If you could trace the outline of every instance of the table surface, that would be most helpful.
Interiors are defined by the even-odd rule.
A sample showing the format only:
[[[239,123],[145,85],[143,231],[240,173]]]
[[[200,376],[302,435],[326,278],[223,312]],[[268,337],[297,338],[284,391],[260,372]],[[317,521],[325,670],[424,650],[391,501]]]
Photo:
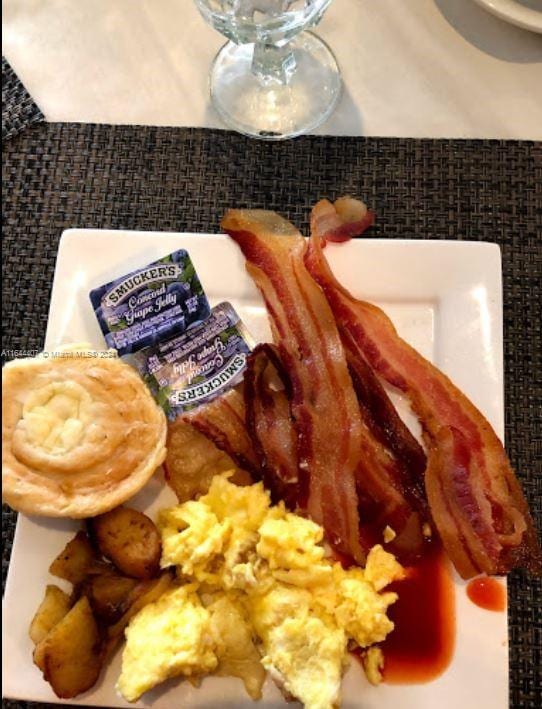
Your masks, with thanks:
[[[77,227],[199,232],[215,232],[220,216],[227,207],[248,205],[279,210],[305,230],[311,203],[325,195],[333,199],[343,193],[363,196],[378,214],[371,236],[391,238],[465,239],[497,242],[502,247],[503,267],[507,447],[539,524],[542,519],[542,471],[540,415],[542,411],[542,345],[540,288],[542,275],[542,144],[523,142],[420,140],[369,138],[307,137],[274,145],[223,131],[93,125],[37,124],[5,143],[3,155],[4,214],[3,255],[4,348],[16,350],[42,348],[58,240],[63,229]],[[514,709],[542,708],[542,617],[540,613],[541,581],[516,571],[509,578],[510,708]],[[3,529],[5,548],[2,560],[3,576],[8,568],[15,513],[6,512]],[[26,704],[8,702],[5,709],[22,709]],[[480,709],[489,708],[480,696]]]
[[[337,112],[318,132],[335,135],[542,139],[542,37],[499,20],[470,0],[334,0],[317,31],[333,47],[343,71],[345,90]],[[212,127],[221,125],[208,100],[207,77],[210,62],[224,39],[201,20],[192,0],[91,0],[3,0],[3,52],[50,121]]]

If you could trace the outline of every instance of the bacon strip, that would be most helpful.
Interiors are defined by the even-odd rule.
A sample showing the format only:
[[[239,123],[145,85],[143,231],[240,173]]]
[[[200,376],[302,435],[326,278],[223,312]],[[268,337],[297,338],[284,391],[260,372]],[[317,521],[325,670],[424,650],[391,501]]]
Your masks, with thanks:
[[[311,233],[318,235],[322,241],[323,246],[326,241],[339,242],[346,241],[355,236],[359,236],[374,223],[375,214],[361,201],[348,197],[341,197],[333,204],[327,200],[321,200],[314,207],[311,214]]]
[[[389,546],[404,565],[411,563],[424,552],[424,538],[422,534],[422,523],[430,519],[423,479],[426,463],[424,451],[400,418],[388,396],[373,372],[363,359],[354,357],[346,346],[347,359],[355,390],[358,396],[363,425],[368,428],[364,432],[364,453],[357,480],[360,499],[360,515],[362,531],[365,535],[367,548],[381,542],[384,528],[389,525],[398,535]]]
[[[407,487],[412,488],[412,492],[422,504],[425,498],[423,478],[427,462],[426,456],[421,446],[400,417],[385,390],[375,374],[348,335],[346,332],[342,339],[355,390],[362,410],[362,414],[373,435],[394,454],[398,461],[402,463],[408,476]]]
[[[361,425],[359,409],[334,319],[325,297],[304,266],[305,241],[293,226],[273,212],[228,210],[220,225],[238,244],[247,260],[247,269],[262,293],[270,316],[280,355],[292,387],[291,409],[298,437],[297,446],[301,495],[311,517],[323,526],[330,542],[341,552],[361,563],[365,558],[360,544],[355,475],[360,461]]]
[[[229,391],[208,403],[203,405],[192,411],[182,415],[182,420],[187,422],[208,438],[221,450],[228,454],[236,463],[239,467],[249,472],[256,480],[261,479],[262,474],[258,458],[254,450],[251,438],[246,427],[246,417],[243,388],[239,387]]]
[[[271,344],[258,345],[248,358],[244,380],[247,427],[250,434],[263,471],[263,480],[266,487],[271,493],[272,500],[275,504],[283,499],[289,509],[295,510],[299,496],[297,448],[297,437],[290,411],[290,407],[278,352]]]
[[[307,267],[324,291],[343,336],[355,344],[369,364],[379,376],[406,394],[422,424],[428,448],[428,464],[425,475],[425,486],[433,518],[450,557],[459,572],[465,579],[482,572],[490,574],[506,573],[516,566],[523,566],[537,573],[542,569],[542,557],[527,504],[502,444],[486,419],[460,390],[441,372],[399,337],[392,323],[382,310],[366,302],[357,300],[335,279],[323,254],[319,235],[313,234],[305,260]]]

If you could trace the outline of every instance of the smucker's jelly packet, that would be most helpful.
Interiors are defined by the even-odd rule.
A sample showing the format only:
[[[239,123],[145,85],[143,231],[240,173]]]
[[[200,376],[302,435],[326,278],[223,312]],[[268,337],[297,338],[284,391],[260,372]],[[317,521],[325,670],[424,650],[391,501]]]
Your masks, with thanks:
[[[132,356],[132,363],[139,371],[168,417],[172,420],[182,413],[209,401],[242,381],[246,360],[254,344],[251,337],[231,304],[223,302],[213,308],[208,319],[180,336],[156,344]]]
[[[210,306],[192,262],[186,250],[181,249],[130,273],[92,290],[89,297],[108,346],[117,350],[120,355],[128,355],[167,338],[183,333],[187,328],[204,320],[209,316]]]

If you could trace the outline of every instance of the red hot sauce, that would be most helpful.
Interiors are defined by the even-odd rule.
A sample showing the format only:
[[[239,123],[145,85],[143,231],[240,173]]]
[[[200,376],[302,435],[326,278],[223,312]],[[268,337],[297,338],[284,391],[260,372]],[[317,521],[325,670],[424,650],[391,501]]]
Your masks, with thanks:
[[[506,606],[506,591],[503,585],[493,578],[489,577],[479,577],[470,581],[467,586],[467,594],[470,600],[478,606],[484,609],[497,612],[501,612],[505,610]]]
[[[450,565],[439,543],[432,542],[421,560],[407,569],[407,578],[391,585],[388,589],[398,592],[398,601],[390,607],[388,614],[395,624],[395,629],[381,645],[384,655],[383,681],[392,684],[415,684],[430,682],[444,672],[453,657],[456,630],[454,585],[452,581]]]

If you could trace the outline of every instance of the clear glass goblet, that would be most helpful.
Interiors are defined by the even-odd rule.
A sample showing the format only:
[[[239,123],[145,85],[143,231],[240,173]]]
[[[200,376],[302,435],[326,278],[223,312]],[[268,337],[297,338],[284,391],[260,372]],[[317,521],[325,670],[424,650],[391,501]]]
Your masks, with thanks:
[[[226,124],[241,133],[262,139],[275,140],[290,138],[310,131],[327,119],[335,107],[341,92],[341,76],[335,57],[326,43],[307,29],[316,25],[332,0],[195,0],[204,19],[230,40],[219,51],[212,64],[210,76],[210,92],[213,105]]]

